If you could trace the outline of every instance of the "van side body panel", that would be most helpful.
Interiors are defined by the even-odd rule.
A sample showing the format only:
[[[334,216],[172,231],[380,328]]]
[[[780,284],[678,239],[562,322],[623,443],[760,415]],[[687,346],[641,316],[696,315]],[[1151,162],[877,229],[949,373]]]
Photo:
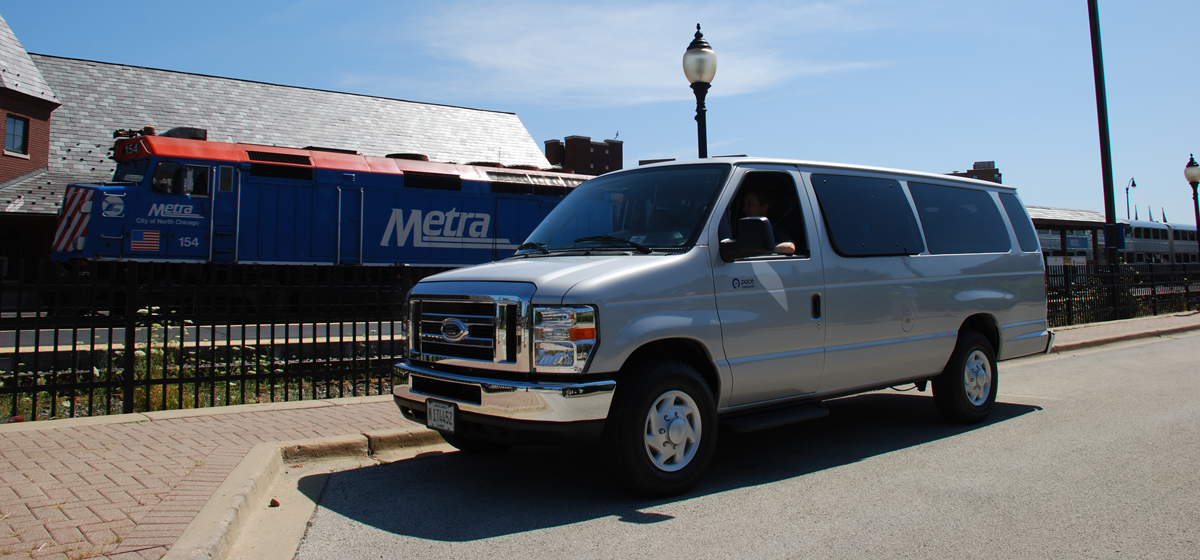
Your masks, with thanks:
[[[826,360],[819,394],[838,393],[937,375],[944,367],[957,341],[958,331],[968,317],[978,314],[990,315],[1001,328],[1000,356],[1011,357],[1045,350],[1045,294],[1040,253],[1022,253],[1009,224],[1012,249],[1006,253],[932,255],[927,252],[909,256],[851,257],[839,255],[834,249],[823,221],[826,217],[818,212],[820,249],[824,255],[827,305]],[[858,175],[898,180],[907,187],[907,177],[888,174],[854,173]],[[805,171],[806,182],[811,186],[811,172]],[[1013,348],[1008,348],[1008,340],[1016,337]],[[814,204],[818,203],[814,192],[811,197]]]

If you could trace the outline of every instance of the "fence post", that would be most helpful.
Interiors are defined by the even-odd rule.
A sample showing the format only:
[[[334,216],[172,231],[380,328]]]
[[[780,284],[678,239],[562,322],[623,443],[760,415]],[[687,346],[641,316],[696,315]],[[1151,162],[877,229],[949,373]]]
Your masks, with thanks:
[[[1105,277],[1107,280],[1106,285],[1111,294],[1112,310],[1111,320],[1118,320],[1122,318],[1120,306],[1120,296],[1117,275],[1122,263],[1118,262],[1108,263]]]
[[[1156,263],[1150,265],[1151,269],[1151,283],[1152,315],[1156,317],[1159,313],[1158,298],[1157,290],[1158,284],[1159,265]]]
[[[1074,266],[1067,265],[1063,265],[1062,270],[1062,282],[1063,288],[1067,290],[1067,325],[1075,325],[1075,295],[1071,285],[1075,283],[1075,278],[1072,278],[1074,270]]]
[[[135,412],[135,401],[134,403],[136,361],[137,307],[135,299],[138,289],[137,280],[138,266],[136,262],[129,262],[126,270],[127,280],[124,339],[124,368],[122,381],[123,391],[122,405],[124,413],[129,414]]]

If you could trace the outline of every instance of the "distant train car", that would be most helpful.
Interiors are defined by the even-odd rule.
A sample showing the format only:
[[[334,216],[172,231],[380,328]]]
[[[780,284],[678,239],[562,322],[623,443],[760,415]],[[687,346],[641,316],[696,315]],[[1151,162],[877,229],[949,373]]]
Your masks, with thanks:
[[[1127,264],[1158,263],[1188,264],[1200,262],[1195,226],[1135,220],[1119,220],[1124,227],[1125,247],[1118,255]],[[1038,237],[1044,254],[1048,257],[1083,257],[1089,260],[1094,260],[1092,232],[1081,225],[1079,229],[1064,228],[1061,232],[1056,228],[1038,229]],[[1097,246],[1105,247],[1105,240],[1103,231],[1096,231]],[[1063,247],[1064,236],[1066,243]]]
[[[206,131],[184,128],[156,137],[151,130],[115,133],[114,158],[118,163],[113,183],[68,186],[52,246],[53,261],[86,260],[260,264],[381,265],[459,266],[496,260],[510,255],[565,195],[591,176],[519,168],[427,162],[423,156],[396,154],[386,157],[362,156],[355,152],[311,147],[302,149],[205,141]]]
[[[1170,263],[1179,264],[1200,262],[1200,255],[1198,255],[1197,233],[1195,225],[1184,225],[1134,220],[1122,220],[1125,231],[1125,249],[1122,254],[1124,261],[1131,264],[1144,263]]]

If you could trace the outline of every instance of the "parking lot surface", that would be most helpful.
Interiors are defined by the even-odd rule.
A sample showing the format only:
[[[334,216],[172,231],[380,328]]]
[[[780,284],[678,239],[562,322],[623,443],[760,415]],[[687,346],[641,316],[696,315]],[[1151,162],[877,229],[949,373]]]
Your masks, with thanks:
[[[746,435],[723,434],[712,470],[692,492],[675,499],[647,501],[623,492],[608,478],[595,451],[545,448],[516,449],[490,457],[445,452],[331,475],[296,557],[302,559],[422,557],[427,558],[614,558],[838,557],[979,558],[1011,557],[1100,558],[1133,557],[1200,558],[1200,436],[1200,334],[1181,334],[999,364],[999,399],[990,421],[978,426],[953,426],[942,422],[928,393],[885,391],[831,401],[829,418]]]

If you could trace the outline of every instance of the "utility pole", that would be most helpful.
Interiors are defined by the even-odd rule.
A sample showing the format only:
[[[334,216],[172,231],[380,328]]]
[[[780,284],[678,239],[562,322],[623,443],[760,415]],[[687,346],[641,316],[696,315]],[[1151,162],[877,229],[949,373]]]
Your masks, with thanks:
[[[1118,249],[1118,234],[1123,240],[1123,232],[1117,222],[1108,118],[1098,8],[1098,0],[1088,0],[1092,52],[1099,127],[1105,210],[1105,224],[1106,254],[1109,265],[1116,264]]]

